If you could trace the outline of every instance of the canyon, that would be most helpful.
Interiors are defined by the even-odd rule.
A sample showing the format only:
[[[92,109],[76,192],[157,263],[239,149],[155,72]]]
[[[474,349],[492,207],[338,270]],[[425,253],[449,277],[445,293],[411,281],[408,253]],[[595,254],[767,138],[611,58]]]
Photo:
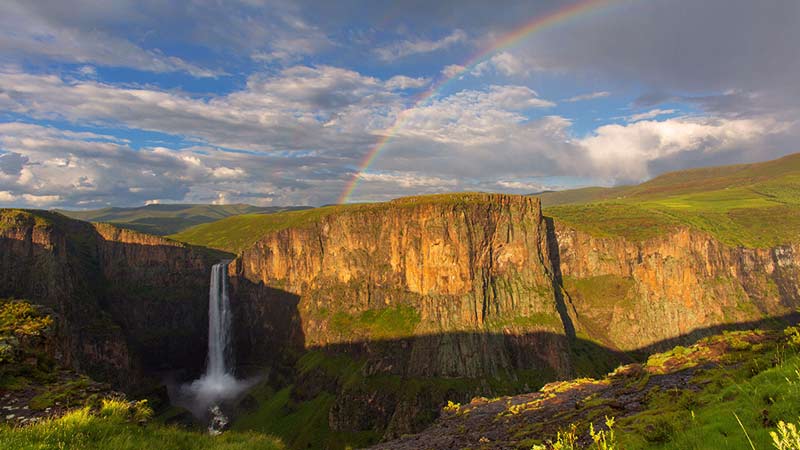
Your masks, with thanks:
[[[777,325],[793,318],[800,301],[800,244],[793,242],[762,248],[729,245],[706,231],[679,225],[662,234],[636,239],[590,232],[543,213],[538,197],[469,193],[402,198],[387,203],[345,206],[269,231],[235,255],[102,224],[90,224],[45,211],[3,210],[0,214],[0,298],[24,298],[52,309],[59,318],[59,363],[131,392],[154,383],[164,371],[182,371],[188,377],[202,373],[207,339],[209,274],[212,265],[227,257],[237,370],[242,376],[264,374],[271,393],[287,392],[291,402],[287,415],[309,403],[322,411],[316,418],[328,437],[312,445],[331,448],[335,439],[366,445],[424,430],[448,401],[469,402],[473,397],[517,394],[535,390],[550,381],[603,374],[621,364],[728,329]],[[237,406],[237,414],[256,416],[263,400],[254,395]],[[305,446],[301,436],[287,439],[295,447]]]

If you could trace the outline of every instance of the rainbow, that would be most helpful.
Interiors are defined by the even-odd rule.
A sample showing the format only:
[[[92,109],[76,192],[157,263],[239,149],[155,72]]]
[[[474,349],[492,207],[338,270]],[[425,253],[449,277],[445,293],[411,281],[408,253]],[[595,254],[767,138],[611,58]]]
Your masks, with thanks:
[[[536,17],[527,23],[506,34],[469,58],[462,66],[463,68],[450,76],[440,80],[430,88],[418,96],[412,108],[407,108],[399,113],[391,127],[387,130],[367,153],[359,165],[358,169],[347,183],[338,200],[338,204],[347,203],[357,185],[362,173],[367,170],[390,140],[405,123],[408,111],[427,101],[452,81],[460,77],[499,51],[511,47],[536,33],[615,3],[622,0],[583,0],[570,4],[544,15]]]

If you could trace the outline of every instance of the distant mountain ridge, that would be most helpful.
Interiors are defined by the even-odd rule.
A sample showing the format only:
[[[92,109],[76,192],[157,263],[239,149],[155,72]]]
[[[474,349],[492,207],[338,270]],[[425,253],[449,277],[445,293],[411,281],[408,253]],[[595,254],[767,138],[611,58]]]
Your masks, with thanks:
[[[93,210],[80,211],[70,210],[57,210],[57,212],[72,218],[92,222],[104,222],[146,233],[164,236],[176,233],[197,225],[212,222],[229,217],[244,214],[263,214],[308,209],[306,206],[271,206],[263,207],[246,204],[215,205],[209,204],[153,204],[139,207],[111,207]]]

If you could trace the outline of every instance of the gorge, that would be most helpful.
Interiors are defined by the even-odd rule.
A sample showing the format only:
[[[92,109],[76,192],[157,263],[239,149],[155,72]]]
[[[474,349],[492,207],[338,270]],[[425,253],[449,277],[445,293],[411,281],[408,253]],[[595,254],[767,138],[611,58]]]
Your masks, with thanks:
[[[223,246],[211,249],[105,225],[85,223],[44,211],[3,210],[0,231],[0,297],[25,298],[53,309],[60,316],[58,362],[130,392],[152,391],[163,371],[180,371],[186,381],[202,376],[190,387],[206,399],[204,409],[223,398],[233,398],[233,429],[279,433],[292,448],[332,448],[367,445],[421,431],[433,421],[447,401],[468,402],[474,397],[516,394],[536,390],[548,381],[605,374],[616,366],[727,329],[767,327],[792,319],[800,302],[800,248],[797,241],[764,247],[732,245],[711,232],[674,222],[656,234],[631,237],[593,231],[573,224],[563,213],[548,216],[537,197],[470,193],[403,198],[386,203],[329,207],[280,214],[251,244],[234,253]],[[236,394],[257,383],[251,393]]]

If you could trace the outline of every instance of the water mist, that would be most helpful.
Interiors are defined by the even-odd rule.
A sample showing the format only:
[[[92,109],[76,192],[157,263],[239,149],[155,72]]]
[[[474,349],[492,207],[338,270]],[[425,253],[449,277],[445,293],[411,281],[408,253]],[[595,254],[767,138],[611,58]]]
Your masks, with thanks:
[[[209,294],[208,352],[206,370],[199,379],[181,386],[177,403],[189,409],[197,417],[210,421],[209,432],[218,433],[222,422],[222,429],[227,423],[227,418],[222,413],[220,406],[223,402],[237,398],[242,392],[252,386],[258,380],[239,380],[235,378],[233,371],[232,331],[232,313],[228,291],[227,272],[229,261],[224,261],[213,265],[211,274]]]

